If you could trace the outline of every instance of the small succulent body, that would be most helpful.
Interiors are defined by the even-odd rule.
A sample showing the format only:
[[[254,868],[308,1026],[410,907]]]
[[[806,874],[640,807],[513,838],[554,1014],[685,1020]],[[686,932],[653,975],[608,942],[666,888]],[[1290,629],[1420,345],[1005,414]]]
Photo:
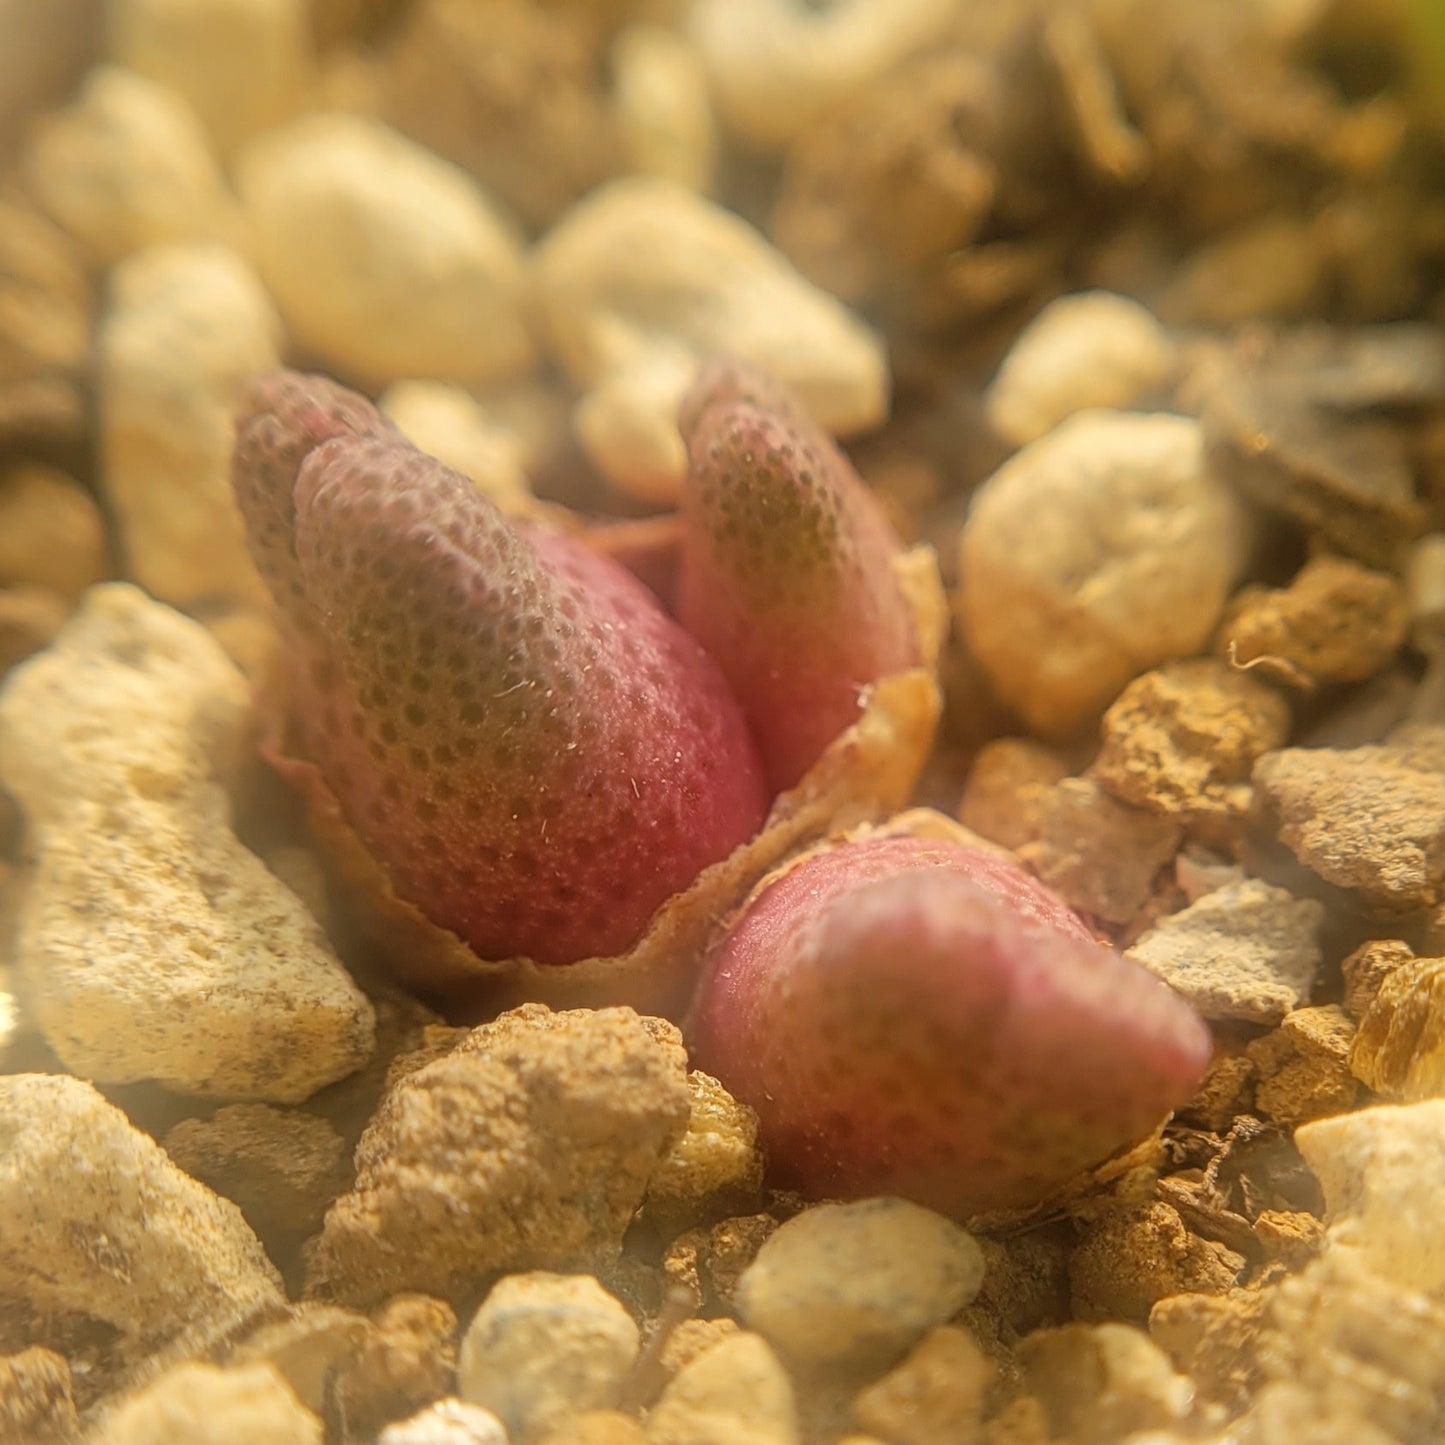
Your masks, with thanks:
[[[1146,971],[1094,941],[1076,915],[1042,886],[999,855],[958,842],[892,836],[843,844],[805,858],[759,892],[713,952],[689,1029],[696,1061],[760,1115],[762,1137],[779,1180],[813,1194],[850,1196],[895,1192],[957,1216],[1026,1205],[1140,1138],[1191,1095],[1209,1062],[1209,1032],[1185,1002]]]
[[[678,617],[718,661],[745,711],[760,745],[771,786],[779,791],[795,784],[832,739],[857,718],[868,688],[881,677],[917,664],[917,646],[908,607],[892,570],[901,545],[874,499],[844,456],[778,382],[738,363],[718,363],[704,372],[683,404],[680,422],[689,456],[682,506],[684,524],[679,573]]]
[[[757,831],[768,801],[753,740],[717,666],[632,575],[570,536],[508,522],[472,483],[411,446],[362,400],[313,378],[285,376],[260,383],[240,421],[234,473],[253,553],[293,633],[294,705],[304,751],[319,765],[353,827],[404,895],[486,957],[526,954],[549,964],[620,951],[636,938],[660,903]]]

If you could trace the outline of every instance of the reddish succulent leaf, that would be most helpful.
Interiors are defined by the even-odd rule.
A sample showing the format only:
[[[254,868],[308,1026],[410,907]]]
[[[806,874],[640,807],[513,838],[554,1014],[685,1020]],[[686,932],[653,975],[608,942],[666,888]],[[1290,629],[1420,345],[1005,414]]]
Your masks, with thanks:
[[[958,1215],[1035,1203],[1060,1184],[1140,1138],[1193,1093],[1209,1061],[1209,1032],[1185,1002],[1152,975],[1095,941],[1067,906],[1020,870],[983,849],[904,837],[849,844],[812,856],[780,876],[753,901],[711,958],[691,1027],[696,1062],[757,1111],[777,1180],[819,1195],[900,1194]]]
[[[633,942],[661,902],[757,831],[768,802],[752,739],[717,667],[633,576],[572,538],[509,523],[473,484],[392,434],[341,425],[320,441],[330,410],[290,406],[273,422],[266,457],[302,457],[292,493],[293,605],[305,611],[316,644],[298,656],[294,695],[304,752],[319,765],[358,834],[404,896],[487,958],[526,954],[550,964],[621,951]],[[293,415],[303,420],[299,437],[285,431]],[[286,511],[268,500],[269,517]]]
[[[878,506],[843,455],[776,381],[729,362],[706,373],[683,404],[681,422],[690,457],[682,507],[684,525],[679,574],[678,617],[718,661],[752,724],[774,789],[792,787],[835,737],[856,719],[870,683],[918,663],[913,622],[893,568],[899,544]]]

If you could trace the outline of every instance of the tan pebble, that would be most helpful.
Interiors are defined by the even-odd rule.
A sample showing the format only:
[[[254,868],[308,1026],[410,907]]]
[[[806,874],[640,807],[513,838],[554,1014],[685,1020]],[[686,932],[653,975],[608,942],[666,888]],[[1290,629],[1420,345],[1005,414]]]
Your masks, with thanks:
[[[761,1336],[744,1331],[726,1338],[690,1363],[670,1382],[648,1416],[645,1429],[649,1445],[766,1445],[797,1445],[801,1439],[792,1384],[776,1355]]]
[[[1404,579],[1412,637],[1418,647],[1427,652],[1438,643],[1445,628],[1445,533],[1431,532],[1414,543],[1407,560]]]
[[[0,588],[0,677],[50,644],[59,633],[70,613],[69,603],[62,595],[47,589],[28,586]]]
[[[1110,923],[1129,923],[1148,900],[1160,873],[1174,857],[1184,834],[1180,821],[1119,802],[1090,777],[1065,779],[1041,793],[1037,801],[1037,834],[1014,846],[1019,858],[1046,884],[1073,907]]]
[[[899,1364],[858,1394],[852,1405],[853,1418],[860,1427],[896,1445],[972,1445],[979,1439],[984,1402],[997,1370],[967,1330],[945,1325],[928,1333]]]
[[[906,57],[942,37],[954,16],[947,0],[866,0],[840,8],[815,9],[785,0],[702,0],[689,11],[689,32],[699,51],[727,127],[751,146],[779,151],[831,106],[884,75]]]
[[[974,757],[958,812],[960,822],[984,837],[1012,850],[1038,836],[1042,830],[1042,819],[1053,785],[1061,782],[1071,773],[1067,762],[1057,751],[1030,739],[1007,737],[987,742]]]
[[[639,1348],[638,1327],[622,1305],[591,1276],[534,1272],[508,1276],[495,1285],[470,1323],[462,1342],[458,1367],[458,1390],[462,1398],[493,1410],[516,1440],[530,1439],[553,1430],[571,1413],[615,1406]]]
[[[983,1445],[1048,1445],[1053,1439],[1043,1405],[1032,1396],[1022,1395],[1010,1401],[986,1423],[983,1436]]]
[[[1405,639],[1409,618],[1404,590],[1393,576],[1326,553],[1308,562],[1285,589],[1246,588],[1231,605],[1216,634],[1215,650],[1242,667],[1260,658],[1279,658],[1315,682],[1327,684],[1363,681],[1381,670],[1392,660]]]
[[[102,580],[110,568],[104,523],[93,499],[74,480],[59,470],[34,463],[20,463],[0,474],[0,586],[24,585],[44,588],[73,599],[95,582]]]
[[[1291,1011],[1276,1030],[1253,1042],[1247,1051],[1258,1072],[1255,1094],[1257,1109],[1266,1118],[1289,1127],[1352,1108],[1358,1093],[1358,1085],[1350,1070],[1351,1047],[1355,1038],[1355,1026],[1337,1004]]]
[[[665,176],[705,195],[710,190],[717,162],[718,140],[712,106],[701,64],[694,49],[683,36],[662,24],[636,23],[619,32],[608,52],[613,79],[611,100],[620,152],[628,171]]]
[[[1101,726],[1101,747],[1090,772],[1119,798],[1134,805],[1169,814],[1244,814],[1252,803],[1251,770],[1259,756],[1284,744],[1290,728],[1290,708],[1278,692],[1249,676],[1211,659],[1177,661],[1143,675],[1128,685],[1105,713]]]
[[[670,1378],[705,1351],[740,1329],[736,1321],[726,1316],[706,1319],[693,1318],[682,1321],[668,1336],[659,1360],[662,1370]]]
[[[474,481],[484,494],[504,512],[525,515],[536,506],[522,461],[523,442],[504,425],[495,420],[471,395],[460,387],[432,381],[399,381],[390,386],[379,400],[379,407],[418,447]]]
[[[1127,1320],[1142,1323],[1155,1303],[1168,1295],[1188,1292],[1221,1294],[1233,1286],[1244,1267],[1244,1258],[1223,1245],[1191,1233],[1174,1207],[1157,1200],[1153,1204],[1116,1210],[1089,1227],[1071,1256],[1069,1270],[1075,1316],[1084,1320]]]
[[[355,1352],[374,1328],[365,1315],[312,1301],[292,1305],[284,1318],[267,1323],[245,1337],[226,1357],[225,1363],[231,1367],[263,1363],[273,1366],[284,1378],[303,1406],[319,1415],[324,1413],[332,1377],[340,1364]]]
[[[647,1436],[642,1426],[629,1416],[617,1411],[588,1411],[576,1416],[557,1432],[544,1437],[538,1445],[647,1445]]]
[[[225,1105],[207,1120],[184,1119],[164,1135],[163,1146],[181,1168],[239,1206],[261,1238],[273,1246],[298,1240],[318,1229],[326,1209],[349,1181],[350,1163],[344,1141],[327,1119],[263,1103]]]
[[[442,1399],[407,1419],[387,1425],[377,1438],[377,1445],[510,1445],[507,1433],[501,1421],[490,1411],[458,1399]]]
[[[388,1096],[357,1146],[357,1184],[332,1207],[312,1259],[313,1283],[340,1300],[369,1303],[401,1288],[461,1297],[499,1270],[583,1268],[614,1259],[651,1175],[684,1131],[689,1110],[685,1056],[676,1027],[623,1008],[553,1013],[541,1005],[524,1005],[475,1030],[450,1054],[408,1075]]]
[[[1008,1348],[1021,1336],[1043,1324],[1058,1319],[1067,1311],[1068,1286],[1067,1267],[1072,1231],[1045,1228],[1028,1231],[1004,1240],[982,1236],[979,1241],[986,1263],[984,1279],[975,1301],[963,1311],[956,1322],[967,1324],[981,1344],[992,1350],[996,1344]]]
[[[1357,1255],[1368,1267],[1396,1284],[1435,1296],[1445,1295],[1445,1239],[1438,1226],[1439,1201],[1445,1188],[1445,1100],[1433,1099],[1413,1104],[1377,1106],[1305,1125],[1296,1132],[1296,1143],[1324,1189],[1330,1245]]]
[[[1359,1026],[1349,1065],[1357,1078],[1388,1100],[1413,1100],[1445,1096],[1445,958],[1403,960],[1381,980]]]
[[[702,361],[716,353],[731,353],[773,371],[798,392],[820,426],[844,434],[876,425],[888,413],[889,385],[886,355],[877,335],[833,297],[809,284],[764,238],[734,214],[663,177],[635,175],[607,183],[571,209],[551,230],[533,255],[533,283],[553,354],[585,392],[575,424],[592,461],[620,488],[656,500],[676,497],[686,457],[675,424],[677,404]]]
[[[1167,660],[1196,652],[1208,638],[1248,553],[1247,522],[1234,493],[1205,468],[1200,425],[1188,418],[1095,410],[1077,414],[1008,461],[976,491],[960,542],[957,612],[963,633],[1000,697],[1045,738],[1070,734],[1096,717],[1132,677]]]
[[[1254,769],[1255,790],[1278,818],[1278,837],[1306,866],[1337,887],[1358,889],[1370,903],[1400,909],[1424,906],[1436,901],[1445,872],[1445,775],[1424,752],[1387,744],[1342,750],[1290,748],[1264,755]],[[1445,729],[1436,729],[1432,734],[1445,739]]]
[[[388,1422],[407,1417],[432,1400],[455,1389],[457,1351],[455,1340],[458,1324],[455,1312],[445,1301],[420,1294],[399,1294],[388,1300],[372,1314],[369,1327],[334,1368],[328,1385],[332,1406],[359,1437],[368,1437]]]
[[[1301,1002],[1307,1001],[1322,958],[1319,936],[1324,917],[1323,905],[1252,878],[1211,892],[1186,908],[1162,920],[1126,952],[1128,957],[1153,971],[1190,1000],[1205,1018],[1260,1023],[1276,1023]]]
[[[172,89],[191,104],[221,156],[228,156],[241,142],[282,122],[301,105],[310,61],[307,5],[301,0],[119,0],[108,9],[109,40],[115,60]]]
[[[92,1445],[175,1445],[183,1439],[189,1445],[321,1445],[324,1436],[320,1420],[298,1402],[279,1374],[270,1366],[258,1364],[235,1370],[223,1370],[207,1364],[187,1363],[172,1369],[108,1411],[89,1439]]]
[[[1244,1042],[1235,1039],[1216,1037],[1214,1056],[1204,1079],[1195,1095],[1188,1104],[1176,1112],[1177,1116],[1192,1127],[1200,1128],[1222,1135],[1227,1134],[1238,1114],[1251,1112],[1253,1105],[1253,1087],[1257,1071]]]
[[[1269,319],[1297,319],[1317,312],[1323,304],[1328,281],[1325,252],[1308,223],[1283,211],[1241,224],[1196,247],[1183,262],[1157,302],[1159,314],[1176,326],[1230,326]]]
[[[38,1319],[93,1319],[116,1333],[108,1361],[117,1374],[195,1352],[284,1304],[279,1278],[238,1209],[181,1172],[154,1142],[87,1083],[64,1075],[25,1074],[0,1077],[0,1235],[6,1242],[0,1258],[0,1294],[22,1301]]]
[[[1125,408],[1167,385],[1177,365],[1176,347],[1166,331],[1145,307],[1130,298],[1104,291],[1093,291],[1059,298],[1048,305],[1018,335],[985,393],[986,414],[997,432],[1017,447],[1041,438],[1071,414],[1094,407]]]
[[[246,149],[239,162],[238,186],[255,235],[256,263],[293,336],[351,378],[375,386],[408,376],[475,383],[522,374],[532,366],[535,352],[523,312],[523,272],[520,234],[467,175],[375,120],[335,113],[313,115],[268,134]]]
[[[1240,1409],[1258,1387],[1259,1371],[1254,1347],[1259,1330],[1270,1304],[1269,1292],[1236,1288],[1220,1294],[1183,1293],[1165,1297],[1156,1303],[1149,1314],[1150,1336],[1169,1354],[1178,1369],[1191,1377],[1201,1397],[1221,1403],[1231,1410]]]
[[[1019,1343],[1017,1354],[1023,1368],[1025,1389],[1043,1401],[1055,1433],[1083,1445],[1111,1445],[1136,1431],[1182,1423],[1190,1414],[1195,1390],[1188,1378],[1176,1372],[1162,1350],[1140,1329],[1115,1322],[1093,1325],[1076,1324],[1040,1330]]]
[[[14,1354],[0,1356],[0,1441],[7,1445],[66,1445],[80,1437],[80,1426],[72,1394],[71,1369],[65,1357],[41,1346],[33,1346]]]
[[[225,782],[250,738],[250,689],[205,629],[126,584],[106,584],[92,589],[54,646],[12,675],[0,700],[0,778],[26,812],[33,863],[16,922],[15,961],[26,1009],[66,1065],[110,1083],[150,1079],[195,1094],[295,1103],[361,1066],[374,1046],[374,1014],[301,904],[233,834]],[[98,928],[96,919],[124,917],[126,928]]]
[[[1372,940],[1361,945],[1342,961],[1341,968],[1344,985],[1343,1005],[1346,1013],[1358,1023],[1362,1020],[1375,1000],[1384,981],[1398,968],[1414,958],[1414,952],[1407,943],[1399,940]]]
[[[732,1214],[755,1203],[762,1183],[763,1161],[758,1144],[758,1122],[754,1110],[734,1100],[717,1080],[696,1069],[688,1074],[690,1109],[687,1130],[650,1179],[641,1214],[664,1234],[723,1215]]]
[[[237,229],[237,211],[198,117],[184,99],[166,87],[117,65],[93,68],[79,94],[68,107],[38,122],[22,158],[26,177],[45,209],[82,244],[95,266],[109,266],[147,245],[163,242],[234,239]]]
[[[1302,1211],[1262,1210],[1252,1222],[1252,1231],[1266,1259],[1280,1261],[1289,1269],[1299,1270],[1319,1251],[1323,1238],[1323,1225],[1314,1215]]]
[[[234,436],[233,414],[246,378],[280,364],[281,323],[256,274],[240,255],[220,245],[188,245],[144,249],[112,272],[108,308],[97,335],[101,478],[117,520],[120,546],[130,575],[160,599],[184,605],[214,599],[257,600],[262,592],[249,557],[230,485],[230,457]]]
[[[848,1203],[815,1205],[785,1223],[766,1241],[738,1283],[735,1308],[745,1324],[763,1335],[793,1362],[805,1366],[845,1369],[877,1367],[896,1359],[931,1328],[941,1323],[976,1296],[984,1275],[983,1257],[975,1240],[955,1223],[928,1209],[901,1199],[883,1198]]]

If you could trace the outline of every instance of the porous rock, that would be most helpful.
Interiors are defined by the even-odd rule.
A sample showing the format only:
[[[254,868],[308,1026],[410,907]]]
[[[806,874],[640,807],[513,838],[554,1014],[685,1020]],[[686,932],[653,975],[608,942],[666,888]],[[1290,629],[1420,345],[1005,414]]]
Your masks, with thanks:
[[[80,1437],[80,1426],[73,1397],[70,1366],[64,1356],[41,1346],[33,1346],[11,1355],[0,1356],[0,1441],[7,1445],[67,1445]]]
[[[172,89],[192,106],[220,155],[229,155],[243,140],[277,125],[301,105],[310,62],[307,6],[303,0],[118,0],[108,6],[109,37],[113,56],[130,69]]]
[[[221,245],[153,246],[131,257],[113,271],[97,342],[102,483],[113,507],[128,573],[159,599],[186,606],[221,599],[258,601],[263,594],[246,549],[229,479],[235,409],[246,378],[280,364],[281,323],[257,275],[239,254]]]
[[[32,866],[18,907],[14,954],[26,1011],[67,1066],[108,1083],[151,1079],[188,1093],[295,1103],[361,1066],[373,1048],[374,1014],[301,904],[233,833],[225,782],[248,739],[250,690],[205,629],[123,583],[95,587],[54,646],[11,676],[0,699],[0,779],[26,811]]]
[[[556,224],[534,254],[534,286],[551,347],[571,378],[586,391],[574,419],[583,447],[608,478],[623,489],[653,498],[675,498],[687,457],[675,421],[678,404],[704,358],[729,353],[771,371],[797,392],[819,425],[843,434],[877,424],[887,413],[889,384],[885,352],[877,335],[832,297],[814,287],[742,219],[662,176],[630,176],[608,183],[585,198]]]
[[[1231,490],[1205,470],[1200,426],[1188,418],[1095,410],[1079,413],[1018,453],[977,490],[961,536],[957,612],[964,635],[998,695],[1045,737],[1069,734],[1099,714],[1131,678],[1153,666],[1197,651],[1211,634],[1229,591],[1244,565],[1248,549],[1246,516]]]
[[[743,1331],[724,1339],[680,1370],[650,1412],[645,1426],[648,1445],[732,1445],[744,1439],[751,1445],[796,1445],[801,1440],[793,1388],[786,1371],[766,1341],[759,1334]]]
[[[237,1208],[181,1172],[157,1145],[85,1081],[59,1075],[21,1074],[0,1077],[0,1296],[44,1321],[74,1315],[98,1320],[117,1332],[112,1354],[121,1373],[161,1359],[194,1353],[283,1304],[279,1278]]]
[[[1147,309],[1130,298],[1105,291],[1093,291],[1056,299],[1019,333],[985,394],[986,414],[999,434],[1017,447],[1039,439],[1072,414],[1094,407],[1125,408],[1163,387],[1171,378],[1177,363],[1176,347],[1166,331]]]
[[[493,1410],[516,1440],[535,1438],[559,1427],[571,1414],[615,1405],[639,1349],[638,1327],[619,1301],[590,1276],[533,1272],[508,1276],[495,1285],[470,1323],[462,1342],[458,1366],[458,1389],[462,1398]]]
[[[1178,913],[1166,917],[1126,952],[1128,957],[1153,971],[1189,999],[1205,1018],[1277,1023],[1296,1005],[1307,1000],[1322,957],[1319,933],[1325,915],[1322,903],[1296,898],[1287,891],[1253,878],[1212,891]]]
[[[535,355],[523,311],[523,272],[519,234],[468,175],[373,119],[339,114],[315,114],[258,139],[240,158],[237,184],[254,233],[257,266],[294,337],[353,379],[378,386],[406,376],[475,383],[524,373]]]
[[[1352,749],[1292,748],[1265,754],[1256,764],[1252,778],[1258,794],[1278,818],[1278,837],[1308,867],[1334,886],[1359,890],[1370,903],[1400,909],[1427,906],[1437,899],[1445,872],[1445,776],[1427,749],[1390,745],[1369,745]]]
[[[697,1069],[688,1074],[690,1109],[686,1132],[661,1163],[649,1181],[642,1216],[664,1232],[736,1212],[753,1202],[763,1182],[763,1161],[758,1142],[758,1122],[755,1111],[733,1099],[717,1080]]]
[[[879,1438],[901,1445],[971,1445],[979,1436],[988,1392],[997,1370],[967,1330],[945,1325],[932,1330],[892,1369],[861,1391],[852,1402],[852,1417],[857,1424]]]
[[[843,1204],[817,1204],[786,1222],[766,1241],[738,1283],[734,1304],[744,1323],[767,1338],[786,1358],[802,1366],[849,1369],[888,1364],[972,1299],[985,1274],[983,1257],[975,1240],[955,1223],[928,1209],[900,1199],[878,1198]]]
[[[237,225],[236,208],[197,115],[183,99],[168,88],[118,65],[96,66],[72,104],[37,123],[22,159],[26,177],[45,209],[80,242],[96,267],[108,266],[139,249],[160,242],[234,239]]]
[[[1292,1010],[1276,1030],[1249,1044],[1247,1052],[1257,1071],[1255,1098],[1258,1110],[1265,1118],[1290,1126],[1350,1109],[1357,1098],[1358,1084],[1350,1069],[1351,1046],[1355,1037],[1355,1027],[1338,1004]]]
[[[613,1259],[650,1178],[685,1129],[689,1109],[684,1051],[674,1026],[621,1009],[553,1013],[541,1005],[525,1005],[474,1031],[457,1050],[409,1075],[389,1095],[357,1146],[357,1184],[330,1209],[312,1261],[314,1284],[340,1300],[368,1303],[398,1289],[423,1289],[445,1297],[464,1295],[487,1277],[504,1270],[583,1268]]]
[[[1259,756],[1284,744],[1290,727],[1290,708],[1281,695],[1257,679],[1210,658],[1171,662],[1132,681],[1107,710],[1101,724],[1101,748],[1090,770],[1114,795],[1134,805],[1169,814],[1244,814],[1252,803],[1251,769]]]
[[[111,1408],[90,1438],[92,1445],[172,1445],[183,1439],[190,1445],[321,1445],[324,1436],[321,1421],[298,1402],[278,1372],[263,1363],[231,1371],[195,1361],[175,1367]]]

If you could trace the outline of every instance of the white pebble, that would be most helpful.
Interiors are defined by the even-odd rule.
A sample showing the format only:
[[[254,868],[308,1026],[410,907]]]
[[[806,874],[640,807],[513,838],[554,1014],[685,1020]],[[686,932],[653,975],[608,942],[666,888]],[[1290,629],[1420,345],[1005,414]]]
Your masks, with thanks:
[[[246,149],[239,164],[239,187],[254,234],[258,267],[295,338],[353,379],[380,386],[406,376],[474,383],[521,374],[533,364],[534,351],[523,310],[523,270],[520,235],[468,175],[377,121],[357,116],[319,113],[266,136]]]
[[[1186,417],[1094,410],[1077,414],[1015,455],[976,491],[960,542],[959,622],[970,646],[1000,697],[1035,731],[1047,737],[1067,735],[1095,719],[1133,677],[1165,661],[1193,654],[1205,645],[1249,553],[1248,513],[1227,484],[1206,470],[1200,423]]]
[[[842,434],[876,425],[886,416],[889,394],[886,354],[881,339],[836,299],[808,283],[777,250],[740,218],[673,181],[654,176],[627,176],[598,188],[565,215],[541,243],[534,258],[536,296],[553,351],[572,378],[588,393],[578,407],[577,428],[590,457],[617,486],[660,501],[676,495],[686,457],[674,423],[677,404],[703,359],[729,353],[773,371],[796,389],[820,425]]]
[[[1001,436],[1018,447],[1042,437],[1069,415],[1094,407],[1125,407],[1163,387],[1177,366],[1177,349],[1165,329],[1144,306],[1126,297],[1103,290],[1059,298],[1047,306],[1017,337],[984,396],[989,420]]]
[[[458,1365],[459,1395],[493,1411],[514,1435],[537,1436],[562,1424],[572,1413],[613,1406],[638,1354],[638,1328],[623,1306],[589,1275],[559,1275],[539,1271],[505,1277],[492,1290],[472,1320],[462,1343]]]
[[[405,1420],[388,1425],[378,1436],[376,1445],[508,1445],[508,1434],[503,1424],[491,1411],[458,1399],[444,1398]]]
[[[200,120],[185,100],[168,88],[116,65],[94,68],[73,104],[39,122],[24,156],[25,174],[44,208],[85,246],[94,262],[106,267],[146,245],[164,241],[234,239],[238,214]]]
[[[796,1363],[834,1367],[883,1367],[902,1355],[929,1330],[947,1320],[974,1297],[983,1280],[984,1258],[974,1239],[954,1222],[924,1207],[897,1198],[877,1198],[852,1203],[817,1205],[787,1221],[767,1240],[738,1283],[735,1300],[741,1318]]]

